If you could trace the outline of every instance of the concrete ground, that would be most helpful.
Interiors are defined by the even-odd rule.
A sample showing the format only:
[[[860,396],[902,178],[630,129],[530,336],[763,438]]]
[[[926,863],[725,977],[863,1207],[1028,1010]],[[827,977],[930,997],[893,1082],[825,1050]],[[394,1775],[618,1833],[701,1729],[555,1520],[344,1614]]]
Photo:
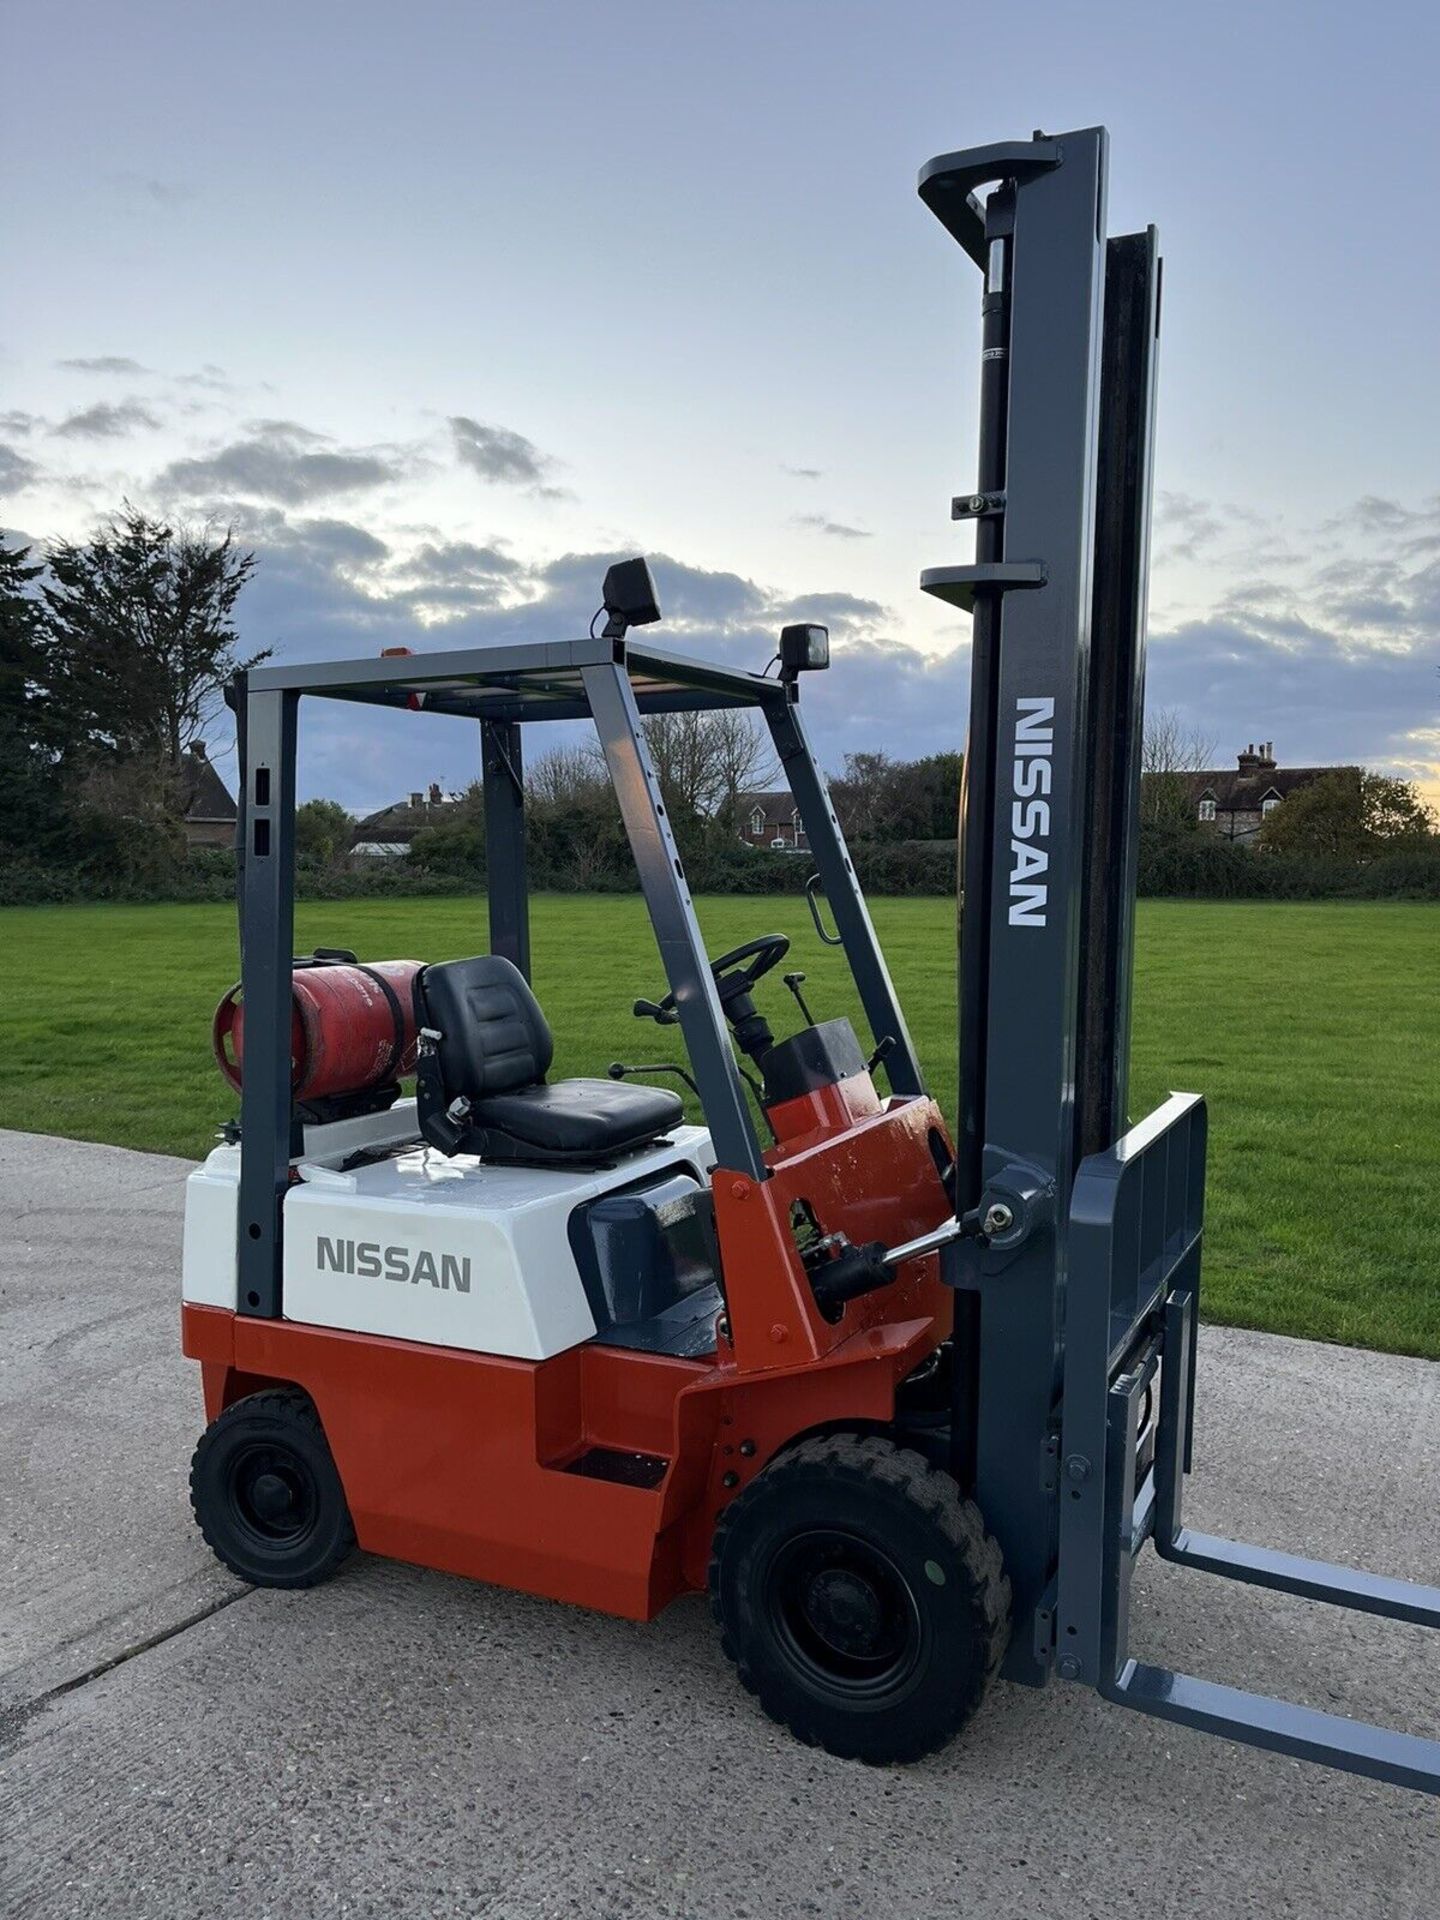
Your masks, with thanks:
[[[244,1589],[212,1561],[189,1520],[185,1475],[201,1417],[197,1375],[177,1351],[182,1162],[10,1133],[0,1136],[0,1563],[0,1914],[192,1916],[429,1915],[543,1916],[844,1916],[889,1920],[1294,1915],[1310,1920],[1419,1920],[1440,1913],[1440,1827],[1434,1801],[1162,1726],[1060,1683],[1039,1694],[1001,1685],[961,1742],[921,1767],[880,1773],[799,1748],[763,1719],[721,1660],[704,1605],[685,1601],[647,1629],[386,1562],[358,1559],[330,1586],[295,1596]],[[1433,1580],[1440,1527],[1440,1369],[1423,1363],[1228,1331],[1202,1333],[1201,1430],[1187,1513],[1203,1527]],[[1440,1726],[1440,1646],[1416,1629],[1340,1615],[1163,1567],[1147,1554],[1135,1581],[1136,1652],[1425,1732]]]

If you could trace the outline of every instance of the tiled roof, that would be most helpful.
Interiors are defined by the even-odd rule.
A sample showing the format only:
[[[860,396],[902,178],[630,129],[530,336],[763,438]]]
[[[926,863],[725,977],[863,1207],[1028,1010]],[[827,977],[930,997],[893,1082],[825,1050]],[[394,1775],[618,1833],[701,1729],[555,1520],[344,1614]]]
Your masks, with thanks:
[[[184,818],[194,822],[206,821],[233,822],[237,816],[236,803],[214,765],[204,754],[186,753],[181,758],[181,794]]]
[[[461,803],[457,798],[423,802],[417,809],[406,799],[391,804],[361,819],[354,830],[353,841],[407,842],[423,829],[438,824],[453,815]]]
[[[798,809],[793,795],[787,790],[744,793],[741,797],[740,806],[742,817],[747,821],[757,807],[762,810],[767,826],[784,824],[790,826]]]
[[[1292,768],[1271,767],[1242,772],[1234,769],[1195,772],[1181,776],[1196,803],[1205,798],[1213,798],[1218,812],[1260,812],[1265,798],[1271,795],[1284,799],[1296,790],[1336,772],[1353,772],[1357,769],[1323,766]]]

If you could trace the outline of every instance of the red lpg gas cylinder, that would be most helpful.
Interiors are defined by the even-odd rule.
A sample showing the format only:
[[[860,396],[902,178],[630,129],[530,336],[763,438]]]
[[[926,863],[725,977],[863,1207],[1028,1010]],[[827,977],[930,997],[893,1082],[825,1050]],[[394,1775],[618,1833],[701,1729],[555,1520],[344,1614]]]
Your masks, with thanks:
[[[412,984],[423,963],[409,960],[361,963],[296,964],[292,977],[291,1057],[293,1094],[303,1100],[354,1093],[390,1082],[414,1071],[417,1041]],[[212,1036],[217,1061],[227,1081],[238,1090],[243,1082],[244,1009],[238,984],[225,995],[216,1010]]]

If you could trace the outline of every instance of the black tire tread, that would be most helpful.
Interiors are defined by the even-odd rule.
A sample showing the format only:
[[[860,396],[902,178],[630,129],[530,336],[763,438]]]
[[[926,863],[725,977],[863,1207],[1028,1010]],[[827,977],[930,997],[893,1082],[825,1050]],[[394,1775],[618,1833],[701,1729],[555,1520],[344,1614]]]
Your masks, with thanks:
[[[956,1481],[917,1452],[884,1435],[837,1432],[806,1439],[776,1456],[749,1487],[724,1509],[716,1525],[708,1569],[708,1591],[724,1654],[734,1664],[740,1681],[770,1715],[807,1746],[823,1744],[843,1757],[869,1758],[864,1752],[845,1753],[837,1743],[823,1741],[804,1713],[795,1711],[755,1673],[732,1633],[721,1601],[721,1568],[728,1541],[744,1511],[746,1495],[772,1476],[815,1473],[852,1486],[879,1483],[891,1488],[932,1520],[970,1577],[980,1602],[984,1659],[972,1685],[955,1699],[946,1723],[892,1752],[891,1761],[908,1764],[942,1748],[978,1709],[1001,1664],[1010,1636],[1012,1590],[998,1543],[988,1531],[978,1505],[961,1497]]]

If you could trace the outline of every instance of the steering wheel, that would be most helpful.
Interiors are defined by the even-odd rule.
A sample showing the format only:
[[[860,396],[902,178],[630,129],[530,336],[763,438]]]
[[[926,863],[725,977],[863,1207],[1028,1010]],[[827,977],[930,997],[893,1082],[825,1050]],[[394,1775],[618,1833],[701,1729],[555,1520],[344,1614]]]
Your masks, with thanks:
[[[782,934],[767,934],[740,945],[714,960],[711,965],[722,1009],[727,1010],[740,996],[749,994],[760,980],[777,966],[789,950],[789,937]],[[669,992],[658,1002],[636,1000],[633,1010],[638,1017],[651,1017],[659,1024],[674,1024],[678,1019],[674,992]]]

